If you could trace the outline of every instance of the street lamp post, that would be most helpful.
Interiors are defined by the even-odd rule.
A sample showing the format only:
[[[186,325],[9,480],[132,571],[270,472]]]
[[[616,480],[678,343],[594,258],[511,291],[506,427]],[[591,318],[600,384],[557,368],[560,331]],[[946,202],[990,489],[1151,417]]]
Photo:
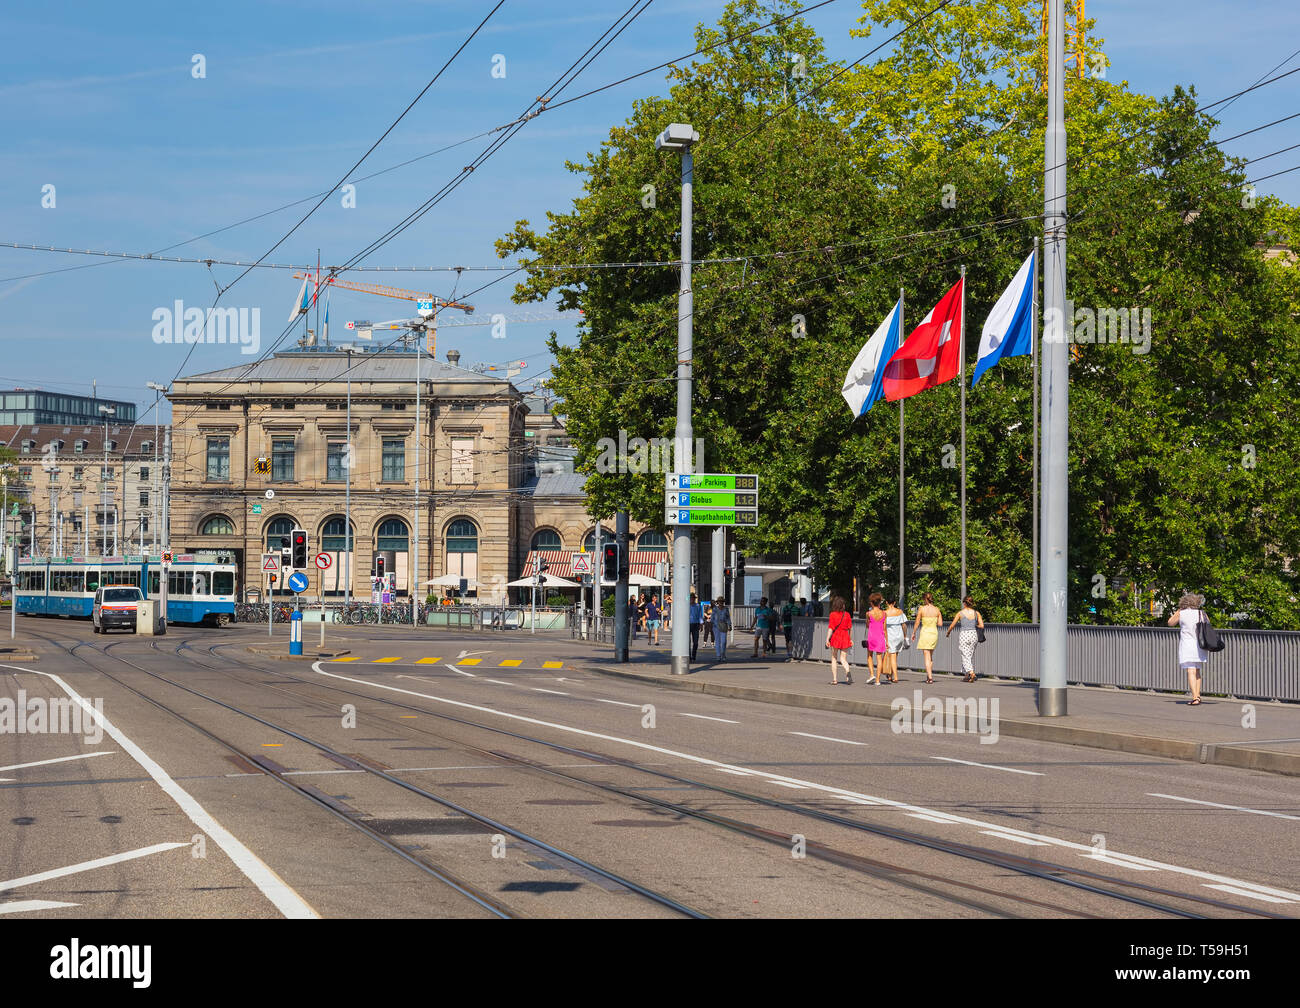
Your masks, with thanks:
[[[107,556],[107,536],[108,532],[107,519],[109,486],[108,477],[108,418],[115,415],[116,411],[114,406],[100,405],[99,410],[104,416],[103,461],[103,468],[101,472],[101,498],[102,502],[101,521],[101,557]]]
[[[161,505],[160,493],[157,488],[160,479],[159,464],[159,451],[160,401],[161,395],[168,391],[168,386],[149,382],[146,387],[156,392],[155,411],[154,468],[151,472],[151,483],[152,507],[154,519],[153,538],[154,551],[157,552],[159,532],[158,526],[160,522],[158,511]]]
[[[678,305],[677,400],[674,459],[675,471],[682,473],[693,472],[692,446],[693,434],[691,414],[692,386],[693,293],[691,287],[693,158],[690,147],[699,140],[699,135],[690,124],[672,123],[655,139],[656,150],[673,150],[681,152],[681,273]],[[690,525],[677,525],[673,538],[673,584],[671,674],[678,675],[689,674],[689,600],[692,542]]]
[[[344,456],[345,484],[345,601],[344,613],[349,612],[352,582],[351,559],[352,548],[351,535],[350,500],[351,424],[350,400],[351,394],[351,358],[355,350],[351,345],[342,348],[347,357],[347,388],[346,435]]]

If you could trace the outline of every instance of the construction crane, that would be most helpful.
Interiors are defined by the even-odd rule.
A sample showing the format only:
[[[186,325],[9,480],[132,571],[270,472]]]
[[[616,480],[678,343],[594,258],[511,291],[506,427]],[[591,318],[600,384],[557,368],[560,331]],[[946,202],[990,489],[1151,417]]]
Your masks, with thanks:
[[[455,308],[472,315],[475,309],[472,305],[442,298],[430,292],[422,292],[384,285],[364,283],[340,279],[332,274],[323,278],[309,273],[294,273],[293,278],[305,280],[321,287],[333,286],[342,289],[428,304],[427,309],[422,303],[417,311],[423,318],[403,321],[401,327],[415,331],[424,330],[428,335],[427,349],[430,355],[436,354],[436,324],[437,312],[444,308]]]

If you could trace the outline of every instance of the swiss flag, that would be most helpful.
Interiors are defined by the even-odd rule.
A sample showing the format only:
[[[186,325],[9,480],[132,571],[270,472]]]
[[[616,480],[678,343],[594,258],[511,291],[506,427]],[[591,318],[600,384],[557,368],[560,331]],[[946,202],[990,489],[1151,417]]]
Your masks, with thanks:
[[[894,401],[908,397],[954,378],[959,374],[961,363],[959,357],[964,289],[960,279],[927,315],[888,362],[883,373],[883,387],[887,401]]]

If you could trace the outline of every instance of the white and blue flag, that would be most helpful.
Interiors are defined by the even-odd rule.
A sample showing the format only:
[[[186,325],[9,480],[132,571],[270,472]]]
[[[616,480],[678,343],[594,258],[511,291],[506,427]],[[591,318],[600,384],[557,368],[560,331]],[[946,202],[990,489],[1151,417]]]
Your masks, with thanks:
[[[866,413],[876,401],[884,398],[883,379],[885,366],[900,347],[902,302],[901,298],[864,346],[855,359],[846,377],[842,392],[843,396],[856,417]]]
[[[983,327],[972,383],[972,389],[985,371],[1003,359],[1032,353],[1033,327],[1033,288],[1036,275],[1035,254],[1031,253],[996,303]]]

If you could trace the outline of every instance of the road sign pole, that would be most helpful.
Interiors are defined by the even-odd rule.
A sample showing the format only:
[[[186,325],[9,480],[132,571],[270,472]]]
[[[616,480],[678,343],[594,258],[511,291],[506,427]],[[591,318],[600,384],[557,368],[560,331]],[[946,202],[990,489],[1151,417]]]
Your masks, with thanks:
[[[615,589],[615,625],[614,629],[615,661],[621,663],[629,661],[628,626],[628,570],[630,570],[630,561],[628,552],[629,524],[629,515],[626,509],[621,508],[616,511],[615,520],[615,529],[616,541],[619,548],[620,564]]]
[[[273,600],[271,594],[271,575],[268,575],[267,580],[268,621],[268,637],[270,640],[273,636],[273,630],[272,626],[273,618]]]
[[[675,435],[675,467],[679,473],[694,472],[692,415],[693,355],[692,230],[693,160],[691,145],[698,136],[691,130],[694,139],[681,145],[681,267],[678,315],[677,413]],[[671,675],[689,674],[689,584],[692,549],[692,539],[689,525],[675,525],[673,545],[671,660]]]

